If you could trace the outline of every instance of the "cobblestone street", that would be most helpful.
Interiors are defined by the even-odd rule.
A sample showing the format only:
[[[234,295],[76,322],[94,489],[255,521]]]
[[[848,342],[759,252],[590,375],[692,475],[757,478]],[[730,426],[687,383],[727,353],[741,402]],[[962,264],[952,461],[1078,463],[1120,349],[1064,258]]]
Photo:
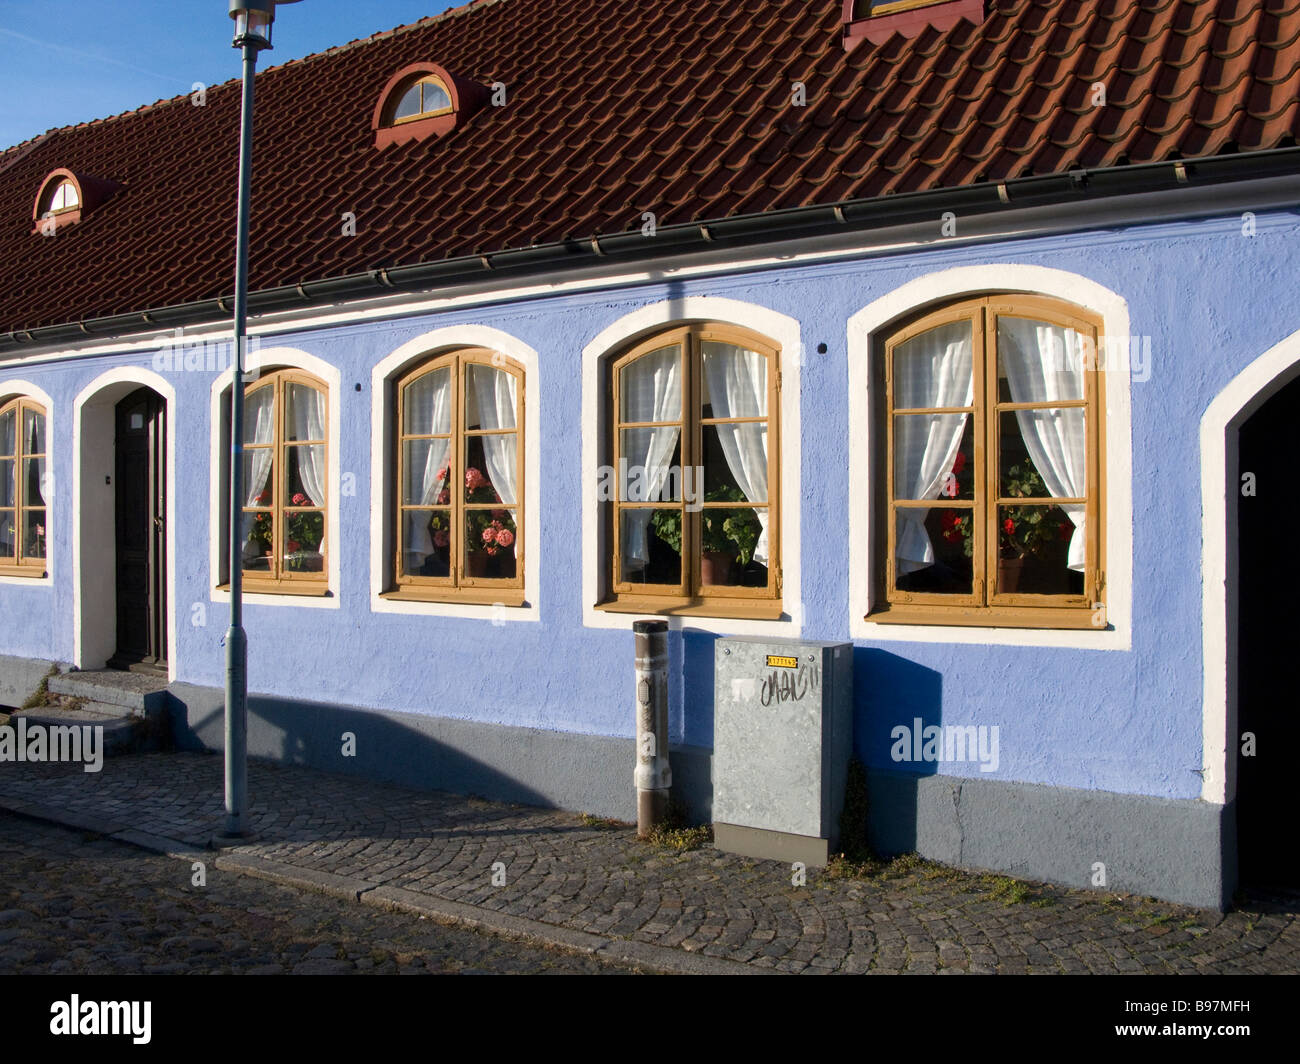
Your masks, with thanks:
[[[546,974],[622,972],[592,957],[539,948],[401,913],[381,912],[322,895],[208,867],[206,887],[193,886],[191,865],[96,835],[0,814],[0,974],[187,974],[191,973],[304,974]]]
[[[809,875],[806,886],[792,886],[789,866],[701,849],[678,853],[637,842],[633,829],[572,814],[392,787],[255,761],[249,768],[255,840],[220,855],[208,850],[209,886],[202,903],[188,887],[189,864],[164,857],[119,857],[118,895],[177,914],[175,924],[150,925],[144,914],[129,918],[174,942],[165,962],[203,971],[229,967],[186,941],[213,939],[197,914],[220,897],[230,910],[247,909],[251,923],[238,925],[255,963],[294,969],[307,962],[411,968],[397,956],[421,953],[398,929],[417,926],[420,907],[466,914],[471,925],[522,924],[554,932],[554,941],[625,958],[637,948],[699,964],[698,970],[775,970],[780,972],[1177,973],[1294,973],[1300,970],[1300,931],[1297,898],[1249,895],[1227,915],[1138,898],[1032,884],[902,859],[860,880]],[[0,777],[0,808],[56,812],[103,834],[139,832],[146,845],[206,847],[220,824],[223,762],[216,756],[167,753],[110,759],[97,775],[73,765],[7,765]],[[40,863],[19,870],[15,857],[3,854],[4,906],[36,912],[44,898],[62,920],[90,907],[60,878],[81,852],[125,854],[114,842],[85,843],[59,832],[67,852],[48,841]],[[542,954],[511,968],[494,943],[478,943],[464,957],[453,947],[422,946],[433,968],[458,960],[472,967],[537,970]],[[335,902],[304,894],[283,894],[212,868],[216,861],[257,874],[314,883],[352,900]],[[20,963],[107,963],[83,943],[76,955],[49,944]],[[0,950],[36,949],[18,916],[0,930]],[[127,877],[126,867],[156,869],[166,889],[146,889]],[[562,969],[586,971],[585,958],[552,958]],[[493,864],[504,865],[504,885],[493,884]],[[407,915],[382,911],[388,903],[408,908]],[[281,927],[284,937],[271,945],[265,937]],[[11,819],[2,845],[13,849]]]

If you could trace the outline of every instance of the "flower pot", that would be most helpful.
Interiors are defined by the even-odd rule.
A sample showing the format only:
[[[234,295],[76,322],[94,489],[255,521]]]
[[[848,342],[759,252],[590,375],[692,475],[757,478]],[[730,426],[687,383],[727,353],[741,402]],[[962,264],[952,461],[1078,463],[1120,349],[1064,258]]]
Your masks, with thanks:
[[[997,593],[1002,594],[1017,593],[1025,561],[1025,557],[1013,557],[1011,558],[999,558],[998,562],[997,585]]]
[[[467,558],[466,571],[468,576],[472,578],[482,578],[486,575],[489,559],[487,553],[481,552],[470,553]]]
[[[720,552],[707,551],[702,553],[701,564],[701,580],[704,585],[727,585],[730,581],[732,559],[730,555]]]

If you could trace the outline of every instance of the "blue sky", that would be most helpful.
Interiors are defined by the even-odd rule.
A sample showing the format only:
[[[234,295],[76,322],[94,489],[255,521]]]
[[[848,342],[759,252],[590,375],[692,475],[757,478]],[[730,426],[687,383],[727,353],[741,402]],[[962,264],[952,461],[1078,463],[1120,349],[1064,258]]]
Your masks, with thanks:
[[[0,98],[6,102],[0,114],[0,148],[16,144],[51,128],[109,116],[164,98],[190,92],[195,81],[212,85],[239,75],[239,55],[230,45],[232,25],[225,0],[0,0]],[[416,20],[459,5],[464,0],[385,0],[363,3],[352,0],[303,0],[278,9],[274,33],[275,48],[259,57],[259,69]]]

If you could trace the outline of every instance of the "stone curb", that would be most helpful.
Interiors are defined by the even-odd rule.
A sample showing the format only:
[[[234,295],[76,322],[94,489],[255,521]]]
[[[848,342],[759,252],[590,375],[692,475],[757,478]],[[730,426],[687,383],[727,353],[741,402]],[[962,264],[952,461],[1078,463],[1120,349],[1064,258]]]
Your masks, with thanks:
[[[401,911],[544,946],[594,955],[612,963],[643,968],[666,974],[701,975],[777,975],[774,970],[632,940],[609,938],[400,888],[297,866],[246,853],[226,852],[216,856],[214,863],[219,870],[248,875],[392,911]],[[178,859],[212,858],[212,854],[188,843],[124,827],[98,818],[37,804],[0,797],[0,808],[20,816],[101,834],[127,844]]]

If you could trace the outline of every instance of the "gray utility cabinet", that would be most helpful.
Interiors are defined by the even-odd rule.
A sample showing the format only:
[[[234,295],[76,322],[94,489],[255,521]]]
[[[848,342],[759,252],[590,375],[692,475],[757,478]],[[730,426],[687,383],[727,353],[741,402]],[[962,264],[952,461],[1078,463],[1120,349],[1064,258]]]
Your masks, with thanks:
[[[735,853],[823,867],[836,846],[852,740],[852,644],[751,638],[723,638],[715,643],[715,719],[713,816],[716,848]]]

